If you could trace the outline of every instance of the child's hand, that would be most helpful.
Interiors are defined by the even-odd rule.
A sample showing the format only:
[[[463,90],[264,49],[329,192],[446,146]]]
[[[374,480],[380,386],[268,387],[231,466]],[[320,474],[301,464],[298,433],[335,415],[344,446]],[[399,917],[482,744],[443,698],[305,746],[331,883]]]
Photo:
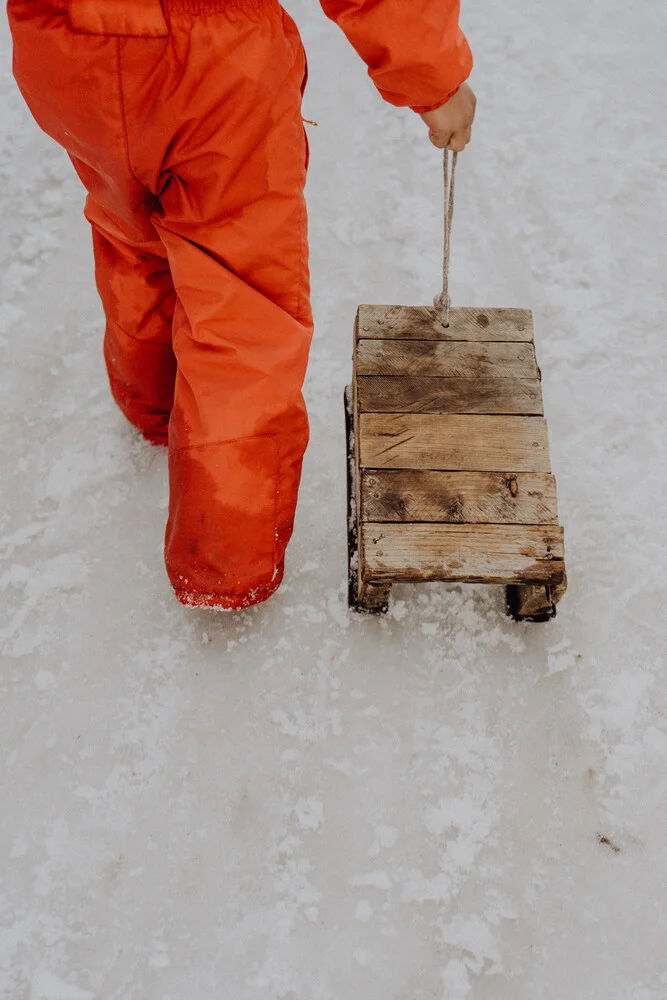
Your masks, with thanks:
[[[447,148],[456,152],[462,152],[471,138],[471,129],[475,114],[476,102],[476,97],[470,86],[464,82],[456,93],[444,104],[435,110],[424,112],[420,116],[429,128],[429,137],[434,146],[441,149]]]

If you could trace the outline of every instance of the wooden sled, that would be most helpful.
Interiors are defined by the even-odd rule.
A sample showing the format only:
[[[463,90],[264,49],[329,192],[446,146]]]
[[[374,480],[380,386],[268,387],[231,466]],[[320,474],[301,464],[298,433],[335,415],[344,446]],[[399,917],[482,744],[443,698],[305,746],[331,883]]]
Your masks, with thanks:
[[[448,327],[443,327],[438,308],[361,305],[355,322],[353,384],[345,389],[348,447],[349,607],[363,612],[386,612],[393,582],[447,581],[505,585],[507,613],[516,620],[543,622],[555,617],[556,606],[566,590],[563,529],[558,523],[556,485],[550,464],[547,425],[544,417],[540,373],[535,354],[531,311],[519,309],[451,308]]]

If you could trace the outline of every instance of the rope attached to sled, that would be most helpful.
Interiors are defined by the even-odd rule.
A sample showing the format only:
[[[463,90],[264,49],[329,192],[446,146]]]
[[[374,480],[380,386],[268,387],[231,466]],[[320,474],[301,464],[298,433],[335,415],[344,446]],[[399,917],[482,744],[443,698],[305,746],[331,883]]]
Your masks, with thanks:
[[[451,302],[449,294],[449,280],[451,241],[451,231],[454,205],[455,183],[455,175],[457,160],[457,152],[452,152],[452,160],[451,173],[449,167],[449,150],[445,148],[443,161],[444,177],[444,202],[445,206],[444,221],[443,292],[436,297],[434,304],[442,309],[441,322],[443,327],[448,327]]]

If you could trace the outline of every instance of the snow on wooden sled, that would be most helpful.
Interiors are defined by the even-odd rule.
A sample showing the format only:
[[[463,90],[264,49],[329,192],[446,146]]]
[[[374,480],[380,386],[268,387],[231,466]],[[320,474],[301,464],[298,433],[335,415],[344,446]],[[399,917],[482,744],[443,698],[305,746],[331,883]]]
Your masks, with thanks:
[[[534,348],[532,315],[528,309],[450,308],[446,285],[438,307],[360,305],[354,329],[353,382],[345,391],[348,449],[349,605],[358,611],[386,612],[392,584],[432,580],[505,585],[507,610],[516,620],[545,621],[553,617],[566,588],[563,529],[558,523],[556,484],[551,468],[540,373]],[[450,185],[445,258],[446,273],[453,189]]]

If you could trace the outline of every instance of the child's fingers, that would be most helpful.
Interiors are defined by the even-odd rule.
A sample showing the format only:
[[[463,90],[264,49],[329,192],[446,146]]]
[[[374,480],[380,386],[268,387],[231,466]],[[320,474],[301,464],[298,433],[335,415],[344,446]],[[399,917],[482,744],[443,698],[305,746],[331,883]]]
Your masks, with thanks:
[[[443,149],[447,148],[450,142],[454,138],[454,133],[446,133],[441,131],[431,130],[429,132],[429,138],[431,142],[436,148]]]
[[[462,152],[471,139],[471,126],[467,126],[466,128],[457,130],[451,133],[447,133],[440,131],[430,130],[429,135],[430,141],[436,148],[443,149],[447,148],[452,151]]]
[[[447,148],[455,152],[462,152],[469,141],[469,130],[459,130],[452,135],[447,145]]]

